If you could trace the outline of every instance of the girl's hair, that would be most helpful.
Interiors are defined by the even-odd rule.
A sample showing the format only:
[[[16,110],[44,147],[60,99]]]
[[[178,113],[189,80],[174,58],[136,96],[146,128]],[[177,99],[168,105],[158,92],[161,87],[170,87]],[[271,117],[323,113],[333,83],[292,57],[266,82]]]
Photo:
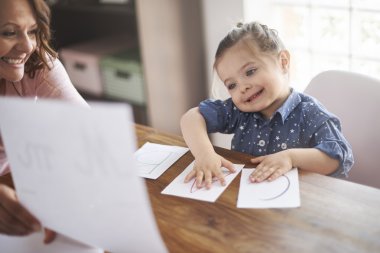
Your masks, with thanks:
[[[36,39],[37,41],[37,47],[28,60],[25,65],[25,72],[32,78],[34,77],[37,70],[46,67],[50,70],[49,60],[57,58],[57,54],[55,50],[49,45],[51,39],[50,22],[51,13],[49,7],[44,0],[28,0],[29,3],[34,13],[36,19],[37,25]]]
[[[256,22],[252,22],[250,23],[238,23],[235,28],[230,31],[221,41],[218,46],[215,56],[215,62],[221,57],[225,50],[233,46],[238,42],[243,39],[247,39],[247,42],[253,42],[253,45],[263,52],[266,53],[279,53],[280,51],[285,49],[284,45],[278,35],[278,33],[275,29],[271,29],[267,26]]]
[[[215,56],[214,69],[212,87],[211,94],[213,98],[218,99],[227,99],[229,95],[215,70],[216,65],[218,61],[225,51],[233,46],[240,41],[244,39],[248,47],[252,49],[254,53],[258,49],[263,53],[278,54],[281,50],[285,50],[284,44],[279,37],[277,31],[268,27],[257,22],[253,22],[249,23],[238,23],[221,41],[218,46]]]

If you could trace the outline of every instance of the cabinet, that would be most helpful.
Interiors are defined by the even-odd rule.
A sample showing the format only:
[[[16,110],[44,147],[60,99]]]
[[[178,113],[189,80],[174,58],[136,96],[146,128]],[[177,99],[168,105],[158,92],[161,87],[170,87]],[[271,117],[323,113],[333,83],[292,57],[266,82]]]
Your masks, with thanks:
[[[179,122],[182,115],[190,108],[198,105],[200,101],[207,97],[206,93],[207,85],[205,73],[205,57],[203,37],[201,0],[129,0],[128,4],[121,5],[99,4],[99,0],[59,0],[58,4],[52,5],[52,24],[55,49],[59,49],[71,44],[91,39],[118,34],[126,34],[137,40],[142,61],[145,86],[146,106],[133,106],[135,113],[136,122],[146,124],[162,131],[180,134]],[[90,99],[86,94],[82,94],[85,98]]]
[[[50,5],[52,17],[51,19],[52,37],[53,37],[52,44],[55,49],[59,51],[66,47],[89,41],[107,38],[107,37],[122,36],[127,37],[134,41],[138,44],[138,39],[136,14],[134,1],[130,0],[126,3],[120,4],[100,4],[98,0],[82,0],[78,1],[66,0],[62,0]],[[132,105],[134,112],[135,122],[142,124],[148,124],[146,105]],[[126,102],[121,99],[117,99],[105,96],[96,96],[89,94],[82,90],[78,89],[82,96],[88,101],[94,100],[99,101]]]

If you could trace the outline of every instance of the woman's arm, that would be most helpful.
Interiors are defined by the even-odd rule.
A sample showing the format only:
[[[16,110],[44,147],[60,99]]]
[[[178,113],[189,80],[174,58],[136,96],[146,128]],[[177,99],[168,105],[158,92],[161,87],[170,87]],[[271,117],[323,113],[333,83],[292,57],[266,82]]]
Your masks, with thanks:
[[[60,59],[56,59],[51,62],[51,68],[50,70],[46,68],[38,73],[35,78],[31,80],[31,81],[36,83],[35,87],[36,87],[37,96],[43,98],[54,98],[64,100],[73,103],[87,106],[86,102],[78,92],[72,83],[68,75],[66,70],[62,64],[59,60]]]

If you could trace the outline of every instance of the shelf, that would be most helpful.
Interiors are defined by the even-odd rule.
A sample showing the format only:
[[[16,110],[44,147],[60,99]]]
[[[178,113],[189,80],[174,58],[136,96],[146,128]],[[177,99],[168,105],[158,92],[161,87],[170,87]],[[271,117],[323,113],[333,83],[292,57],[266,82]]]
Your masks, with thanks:
[[[81,1],[80,3],[72,1],[62,1],[51,6],[52,14],[52,19],[51,26],[53,33],[53,46],[58,50],[65,46],[89,40],[116,35],[128,34],[132,37],[137,37],[137,28],[135,7],[133,1],[126,4],[100,4],[87,1]]]
[[[80,3],[73,3],[69,4],[56,4],[51,7],[54,11],[80,12],[92,13],[105,14],[110,13],[108,14],[121,15],[135,15],[134,7],[133,3],[121,4],[98,4],[90,3],[92,4],[86,3],[88,4]]]

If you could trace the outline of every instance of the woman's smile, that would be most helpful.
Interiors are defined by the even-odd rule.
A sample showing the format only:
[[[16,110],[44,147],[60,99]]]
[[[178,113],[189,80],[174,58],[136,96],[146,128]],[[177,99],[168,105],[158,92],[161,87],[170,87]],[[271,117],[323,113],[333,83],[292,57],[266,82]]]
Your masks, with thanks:
[[[14,65],[20,64],[24,63],[24,59],[26,58],[15,58],[7,57],[3,56],[5,57],[1,57],[1,60],[9,64]]]
[[[18,69],[20,68],[24,68],[27,57],[8,57],[4,56],[0,58],[3,66],[9,68],[14,68]]]

